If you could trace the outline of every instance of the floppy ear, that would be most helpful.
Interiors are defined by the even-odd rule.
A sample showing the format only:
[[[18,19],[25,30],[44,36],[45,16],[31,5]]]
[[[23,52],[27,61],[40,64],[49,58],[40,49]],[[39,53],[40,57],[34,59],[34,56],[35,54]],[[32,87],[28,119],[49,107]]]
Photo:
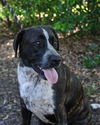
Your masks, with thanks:
[[[49,25],[48,27],[50,28],[50,29],[54,34],[57,40],[57,49],[59,52],[59,41],[58,36],[55,30]]]
[[[19,32],[15,38],[13,44],[13,48],[15,52],[15,57],[17,57],[17,51],[21,42],[22,42],[22,38],[24,33],[24,30],[23,30]]]

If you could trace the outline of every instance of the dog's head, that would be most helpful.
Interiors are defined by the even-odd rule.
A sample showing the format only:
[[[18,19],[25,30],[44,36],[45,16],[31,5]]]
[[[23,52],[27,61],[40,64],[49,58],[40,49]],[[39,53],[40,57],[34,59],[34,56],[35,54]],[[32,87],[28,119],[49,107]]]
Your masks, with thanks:
[[[51,74],[56,77],[57,77],[57,74],[54,68],[58,66],[61,60],[61,58],[57,52],[58,49],[59,51],[59,43],[57,35],[54,29],[49,26],[40,26],[42,27],[38,27],[25,29],[19,32],[15,40],[13,45],[15,53],[15,56],[17,56],[17,52],[19,47],[19,56],[21,59],[24,65],[31,67],[38,73],[42,76],[44,76],[45,79],[49,79],[50,78],[50,74]],[[49,75],[49,78],[48,77]]]

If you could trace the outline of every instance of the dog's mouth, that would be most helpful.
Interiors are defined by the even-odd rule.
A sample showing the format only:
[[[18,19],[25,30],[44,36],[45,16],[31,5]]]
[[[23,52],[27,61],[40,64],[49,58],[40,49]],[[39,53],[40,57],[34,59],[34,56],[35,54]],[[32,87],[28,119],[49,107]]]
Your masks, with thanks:
[[[52,83],[57,83],[58,79],[58,74],[56,70],[54,69],[56,68],[51,68],[49,69],[42,69],[42,71],[43,71],[45,76],[48,81],[48,82],[54,84]]]
[[[55,68],[54,67],[50,68],[46,69],[48,68],[45,69],[45,68],[38,67],[40,66],[34,65],[32,63],[32,68],[44,79],[48,81],[49,83],[53,84],[57,83],[58,79],[58,74]]]

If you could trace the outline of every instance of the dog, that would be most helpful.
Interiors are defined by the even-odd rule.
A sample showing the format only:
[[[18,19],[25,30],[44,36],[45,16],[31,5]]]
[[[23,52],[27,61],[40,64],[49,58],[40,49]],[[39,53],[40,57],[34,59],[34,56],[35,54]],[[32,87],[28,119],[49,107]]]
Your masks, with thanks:
[[[16,58],[19,52],[19,54],[20,62],[19,62],[17,70],[19,86],[19,90],[21,99],[21,109],[23,121],[22,120],[22,125],[30,125],[32,113],[39,119],[38,125],[88,125],[92,125],[91,118],[90,108],[85,99],[83,90],[82,86],[80,82],[77,78],[63,62],[61,57],[58,52],[59,48],[59,40],[57,35],[54,29],[50,26],[40,26],[38,27],[33,27],[24,29],[18,33],[14,41],[13,47],[14,47],[15,54]]]

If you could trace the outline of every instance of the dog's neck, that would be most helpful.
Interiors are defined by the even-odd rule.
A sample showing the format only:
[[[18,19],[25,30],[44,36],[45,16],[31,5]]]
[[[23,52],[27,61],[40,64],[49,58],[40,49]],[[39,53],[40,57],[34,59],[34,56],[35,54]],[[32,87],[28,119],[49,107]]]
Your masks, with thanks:
[[[46,79],[43,72],[41,72],[41,70],[36,66],[38,65],[33,65],[35,64],[28,62],[30,61],[20,59],[20,65],[21,67],[25,67],[25,66],[33,69],[35,73],[36,72],[42,79],[46,80]]]

